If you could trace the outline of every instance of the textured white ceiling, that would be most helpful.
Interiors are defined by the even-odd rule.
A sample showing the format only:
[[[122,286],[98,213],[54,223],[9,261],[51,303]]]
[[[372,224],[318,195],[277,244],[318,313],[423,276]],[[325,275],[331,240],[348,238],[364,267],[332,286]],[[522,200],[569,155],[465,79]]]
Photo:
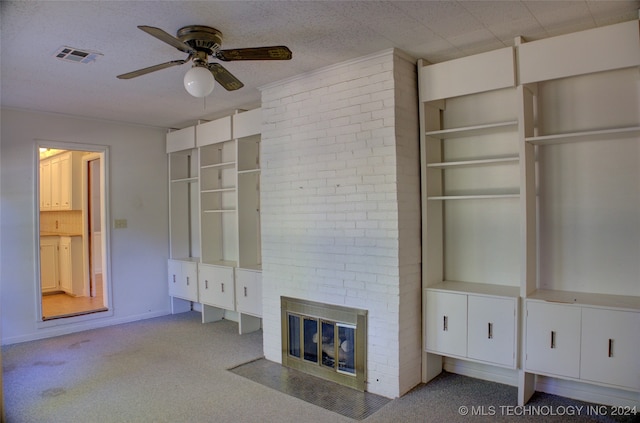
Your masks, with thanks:
[[[340,62],[391,48],[399,48],[415,58],[423,58],[434,63],[511,45],[517,35],[533,40],[638,18],[639,1],[300,1],[4,1],[0,2],[1,103],[3,107],[50,112],[163,127],[181,127],[225,114],[237,108],[250,108],[260,105],[260,86]],[[246,85],[240,91],[228,92],[218,86],[206,100],[193,98],[184,91],[182,80],[189,64],[163,70],[129,80],[117,80],[116,75],[164,62],[187,58],[185,54],[137,29],[137,25],[156,26],[173,35],[181,27],[194,24],[212,26],[224,33],[223,49],[285,44],[294,52],[292,61],[256,62],[228,62],[223,65]],[[84,65],[60,61],[53,56],[61,45],[103,53],[95,63]]]

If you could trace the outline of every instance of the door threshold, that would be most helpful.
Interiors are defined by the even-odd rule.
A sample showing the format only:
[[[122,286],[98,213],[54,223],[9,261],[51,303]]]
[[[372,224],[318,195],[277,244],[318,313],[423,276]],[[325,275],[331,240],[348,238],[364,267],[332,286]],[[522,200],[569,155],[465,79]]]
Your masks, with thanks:
[[[78,312],[68,313],[59,315],[49,316],[43,316],[41,320],[46,321],[60,319],[79,316],[90,314],[98,313],[108,311],[108,307],[103,307],[101,308]]]

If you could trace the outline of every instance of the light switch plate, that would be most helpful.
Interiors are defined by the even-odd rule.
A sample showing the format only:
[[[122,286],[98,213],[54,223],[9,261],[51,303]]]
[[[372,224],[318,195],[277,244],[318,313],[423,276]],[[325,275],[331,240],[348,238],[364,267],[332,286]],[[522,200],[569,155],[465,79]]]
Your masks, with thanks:
[[[119,228],[127,228],[127,220],[125,219],[115,219],[114,224],[114,228],[118,229]]]

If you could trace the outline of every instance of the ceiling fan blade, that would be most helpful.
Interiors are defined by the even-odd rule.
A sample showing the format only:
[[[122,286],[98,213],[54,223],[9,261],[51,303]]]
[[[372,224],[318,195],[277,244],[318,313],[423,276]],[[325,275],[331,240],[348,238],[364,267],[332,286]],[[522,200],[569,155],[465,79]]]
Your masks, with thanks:
[[[164,63],[152,66],[123,74],[117,76],[118,79],[129,79],[144,75],[153,72],[167,68],[179,65],[185,64],[188,60],[177,60]]]
[[[171,35],[163,30],[159,28],[148,26],[141,25],[137,27],[144,31],[162,41],[174,47],[183,52],[191,54],[196,53],[190,46],[179,39]]]
[[[234,76],[230,73],[221,65],[217,63],[209,63],[207,66],[212,73],[216,81],[227,90],[230,91],[236,90],[241,88],[245,85]]]
[[[225,61],[250,60],[290,60],[292,57],[292,52],[285,46],[272,46],[268,47],[245,48],[220,50],[215,54],[218,59]]]

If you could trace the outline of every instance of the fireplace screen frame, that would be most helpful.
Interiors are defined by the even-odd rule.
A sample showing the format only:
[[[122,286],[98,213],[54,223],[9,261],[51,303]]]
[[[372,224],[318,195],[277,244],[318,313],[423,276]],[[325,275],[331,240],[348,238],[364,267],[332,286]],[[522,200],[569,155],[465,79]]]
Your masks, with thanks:
[[[366,389],[367,310],[358,309],[281,296],[282,360],[282,365],[362,391]],[[318,357],[316,361],[305,359],[304,348],[304,329],[300,329],[300,334],[296,339],[301,352],[296,356],[290,354],[290,340],[289,315],[298,316],[302,319],[316,319],[320,332],[325,325],[332,323],[337,331],[341,328],[355,331],[355,343],[353,347],[353,372],[341,370],[337,360],[333,367],[329,367],[322,359],[323,354],[320,347],[315,351]],[[335,344],[336,357],[340,346]],[[316,340],[322,337],[316,336]]]

